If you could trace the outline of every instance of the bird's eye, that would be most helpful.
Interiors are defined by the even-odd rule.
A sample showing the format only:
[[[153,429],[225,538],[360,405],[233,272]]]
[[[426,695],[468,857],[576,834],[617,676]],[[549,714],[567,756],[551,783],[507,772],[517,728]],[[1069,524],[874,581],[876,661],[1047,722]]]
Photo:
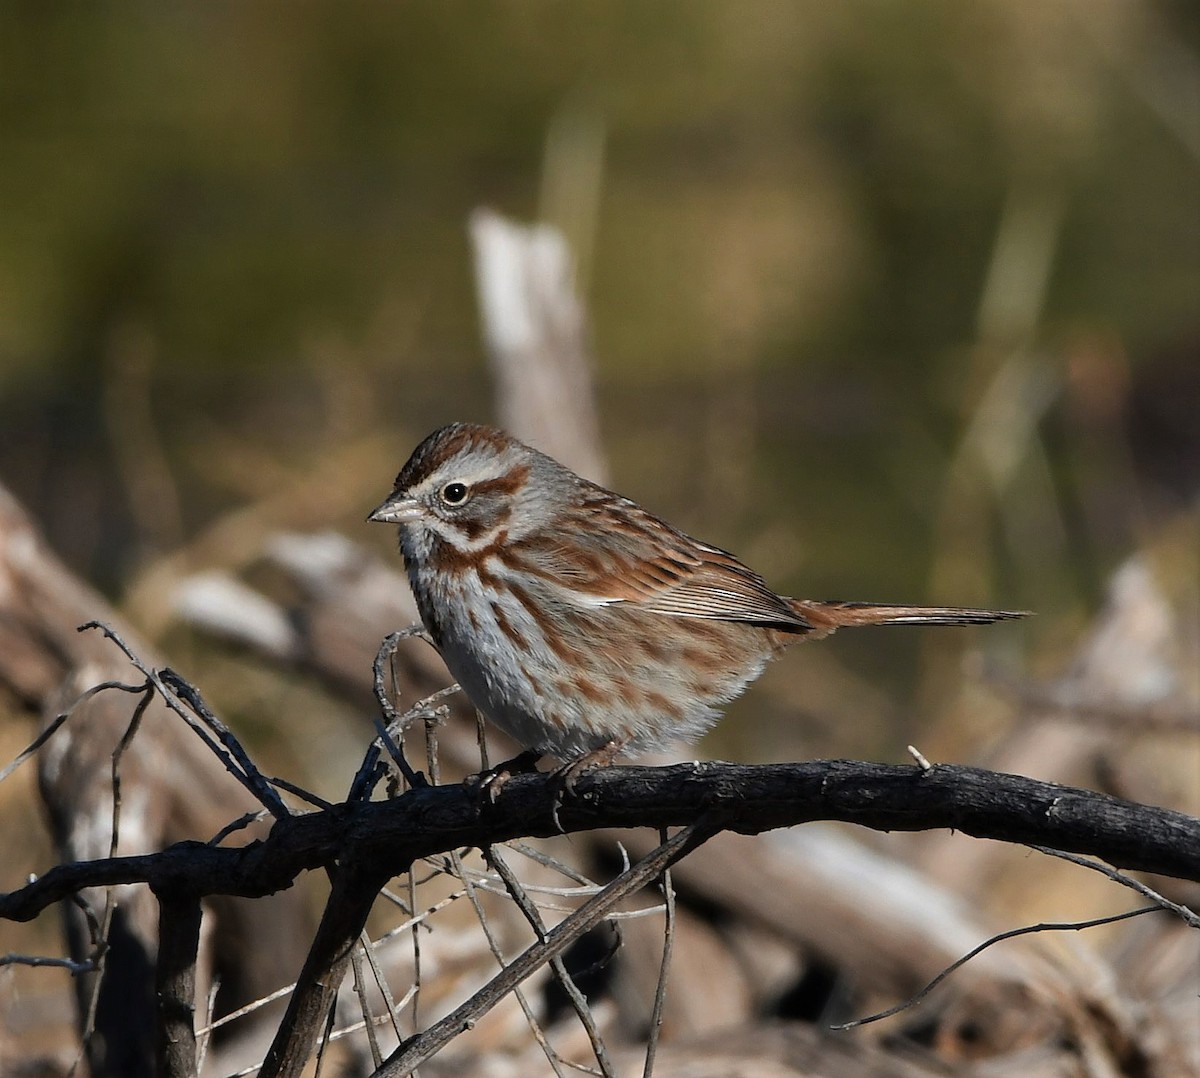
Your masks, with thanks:
[[[444,504],[451,506],[459,506],[466,502],[469,492],[467,486],[460,482],[452,482],[445,485],[440,492],[440,497]]]

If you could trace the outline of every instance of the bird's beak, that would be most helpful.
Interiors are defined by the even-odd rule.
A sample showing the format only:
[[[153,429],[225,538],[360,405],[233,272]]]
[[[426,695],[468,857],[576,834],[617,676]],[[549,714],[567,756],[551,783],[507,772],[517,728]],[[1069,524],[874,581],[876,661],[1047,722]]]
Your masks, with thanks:
[[[368,522],[378,522],[398,524],[404,524],[417,520],[421,515],[421,509],[416,499],[408,497],[398,493],[394,493],[367,517]]]

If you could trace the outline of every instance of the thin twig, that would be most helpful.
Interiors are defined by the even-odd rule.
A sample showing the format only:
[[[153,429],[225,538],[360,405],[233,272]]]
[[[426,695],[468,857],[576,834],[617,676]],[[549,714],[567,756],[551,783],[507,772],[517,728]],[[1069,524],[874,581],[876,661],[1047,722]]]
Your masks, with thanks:
[[[652,1078],[663,1018],[667,981],[672,959],[675,923],[675,899],[669,867],[665,867],[662,874],[662,888],[665,900],[664,939],[660,970],[653,1006],[642,1078]],[[664,844],[667,840],[666,829],[661,829],[660,838]]]
[[[169,668],[163,668],[159,673],[163,684],[170,688],[216,736],[222,746],[237,762],[246,778],[250,791],[279,819],[286,818],[290,812],[269,781],[263,776],[241,744],[225,724],[208,708],[197,689],[177,673]]]
[[[83,702],[100,692],[111,689],[132,693],[143,693],[149,686],[149,681],[137,686],[115,681],[107,681],[91,687],[80,695],[69,708],[57,715],[38,735],[34,740],[0,771],[0,782],[4,781],[51,738]]]
[[[319,809],[327,810],[333,807],[333,803],[302,787],[288,780],[278,777],[271,777],[267,780],[272,786],[290,793],[307,803]]]
[[[135,708],[132,718],[111,756],[112,814],[109,854],[110,858],[115,857],[119,842],[119,830],[121,807],[121,787],[120,764],[124,754],[140,727],[142,719],[153,696],[153,689],[148,685]]]
[[[197,1032],[197,1036],[210,1034],[217,1029],[251,1013],[291,993],[297,985],[293,982],[218,1018],[201,1027]]]
[[[82,1059],[94,1034],[108,951],[108,938],[116,908],[113,898],[113,887],[105,887],[105,906],[97,931],[89,919],[89,931],[94,931],[96,975],[89,995],[89,1000],[82,1031],[80,1051],[73,1062],[70,1073],[74,1073]],[[126,729],[111,755],[110,774],[112,801],[109,858],[114,858],[119,844],[121,805],[121,784],[120,765],[124,754],[136,734],[153,695],[152,678],[148,677],[147,683]]]
[[[665,867],[703,843],[715,830],[699,821],[681,830],[672,838],[614,881],[603,891],[566,918],[548,934],[546,940],[535,943],[467,1001],[434,1025],[404,1041],[372,1078],[401,1078],[463,1031],[473,1027],[481,1016],[552,957],[561,953],[605,916],[609,910],[628,895],[641,888]]]
[[[247,812],[242,816],[226,825],[209,840],[207,846],[219,846],[224,839],[237,832],[264,818],[268,814],[266,809],[261,809],[254,812]]]
[[[1160,907],[1177,915],[1191,928],[1200,929],[1200,917],[1190,908],[1173,902],[1145,884],[1109,866],[1090,858],[1042,846],[1030,844],[1030,848],[1046,855],[1059,858],[1103,874],[1111,880],[1131,889],[1154,902]]]
[[[221,984],[219,976],[214,976],[207,995],[205,1011],[201,1023],[201,1027],[197,1032],[197,1069],[202,1075],[204,1072],[204,1066],[211,1037],[211,1024],[217,996]]]
[[[415,637],[431,642],[422,625],[414,624],[404,629],[389,633],[382,642],[373,664],[373,686],[376,699],[389,725],[399,719],[399,712],[391,701],[385,685],[384,668],[395,653],[396,647],[401,641]]]
[[[1043,923],[1025,926],[994,935],[952,963],[940,972],[915,995],[888,1009],[868,1016],[828,1027],[835,1031],[844,1031],[884,1019],[920,1004],[931,991],[952,973],[986,949],[1002,941],[1023,935],[1048,931],[1076,931],[1104,925],[1162,910],[1160,906],[1148,906],[1118,914],[1081,922]]]
[[[97,968],[96,962],[92,957],[81,961],[63,957],[40,956],[12,953],[0,955],[0,967],[11,965],[23,965],[33,967],[52,967],[63,968],[69,971],[73,976],[85,973],[94,972]]]
[[[383,1057],[380,1050],[375,1025],[375,1017],[372,1012],[367,994],[367,988],[363,970],[363,953],[365,948],[360,935],[360,943],[352,949],[351,960],[354,990],[358,999],[367,1034],[373,1067],[377,1069],[382,1063]]]
[[[329,1003],[327,1018],[317,1047],[316,1060],[314,1071],[314,1078],[320,1078],[326,1049],[330,1041],[336,1020],[337,998],[336,993]]]
[[[419,1008],[422,983],[421,951],[420,942],[420,921],[415,916],[412,920],[410,934],[412,949],[413,973],[413,982],[409,1000],[411,1025],[414,1031],[419,1029]],[[414,911],[417,907],[415,878],[411,865],[407,873],[408,904]],[[415,1064],[410,1070],[415,1073]]]
[[[290,815],[278,794],[258,771],[238,742],[228,730],[203,704],[194,688],[172,671],[165,669],[160,672],[148,667],[132,650],[118,633],[107,624],[99,621],[89,621],[78,627],[79,632],[97,628],[117,646],[154,687],[169,708],[181,717],[222,763],[230,774],[278,819]],[[195,706],[194,711],[184,706],[176,690],[167,684],[169,679],[176,687],[190,695],[189,706]],[[206,723],[218,735],[216,740],[205,727]]]
[[[579,884],[589,887],[599,887],[596,883],[575,868],[545,852],[522,842],[512,842],[504,845],[522,855],[533,860],[537,863],[556,871]],[[626,856],[622,870],[627,869],[629,865]]]
[[[389,985],[376,957],[374,945],[365,929],[360,937],[363,952],[372,971],[373,977],[383,999],[387,1013],[386,1017],[391,1023],[398,1042],[403,1036],[399,1027],[396,1005]]]
[[[451,859],[457,876],[464,884],[467,895],[482,929],[490,950],[502,970],[506,967],[505,958],[477,895],[475,886],[467,879],[458,854],[452,854]],[[546,1037],[523,991],[517,986],[513,988],[513,995],[522,1011],[532,1035],[558,1078],[565,1078],[561,1061],[557,1053]],[[545,936],[539,931],[539,940]]]
[[[551,959],[551,969],[573,1007],[587,1035],[597,1062],[605,1078],[615,1078],[615,1071],[598,1027],[587,1001],[564,964],[560,954]],[[483,850],[484,859],[496,870],[513,901],[534,930],[539,940],[544,942],[546,935],[546,927],[536,906],[529,897],[521,883],[495,847],[490,845]]]

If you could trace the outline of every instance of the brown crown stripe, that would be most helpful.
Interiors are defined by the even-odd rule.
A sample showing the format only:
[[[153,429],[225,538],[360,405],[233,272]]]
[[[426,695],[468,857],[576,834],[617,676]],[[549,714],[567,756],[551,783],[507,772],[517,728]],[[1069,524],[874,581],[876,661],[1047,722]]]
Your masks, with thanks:
[[[500,453],[515,444],[513,439],[501,431],[472,424],[452,424],[435,432],[428,437],[397,477],[396,489],[408,489],[427,478],[446,462],[462,452],[486,446]]]

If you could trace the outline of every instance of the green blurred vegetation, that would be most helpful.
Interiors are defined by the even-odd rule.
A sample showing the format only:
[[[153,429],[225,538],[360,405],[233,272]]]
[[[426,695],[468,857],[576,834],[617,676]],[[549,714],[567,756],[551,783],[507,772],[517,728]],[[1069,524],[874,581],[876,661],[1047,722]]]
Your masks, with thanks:
[[[1010,603],[1080,616],[1096,602],[1106,575],[1165,516],[1194,502],[1200,428],[1200,9],[1185,1],[753,2],[258,3],[51,5],[25,1],[0,8],[0,476],[36,513],[71,564],[113,593],[222,513],[286,489],[371,433],[389,449],[355,456],[337,503],[301,498],[279,526],[341,526],[353,535],[415,440],[447,418],[489,418],[489,399],[474,303],[465,219],[478,204],[561,224],[583,254],[602,414],[618,487],[701,535],[736,549],[783,589],[816,596]],[[916,668],[913,638],[876,657],[874,640],[846,644],[866,669]],[[602,132],[603,170],[591,175],[571,146]]]

